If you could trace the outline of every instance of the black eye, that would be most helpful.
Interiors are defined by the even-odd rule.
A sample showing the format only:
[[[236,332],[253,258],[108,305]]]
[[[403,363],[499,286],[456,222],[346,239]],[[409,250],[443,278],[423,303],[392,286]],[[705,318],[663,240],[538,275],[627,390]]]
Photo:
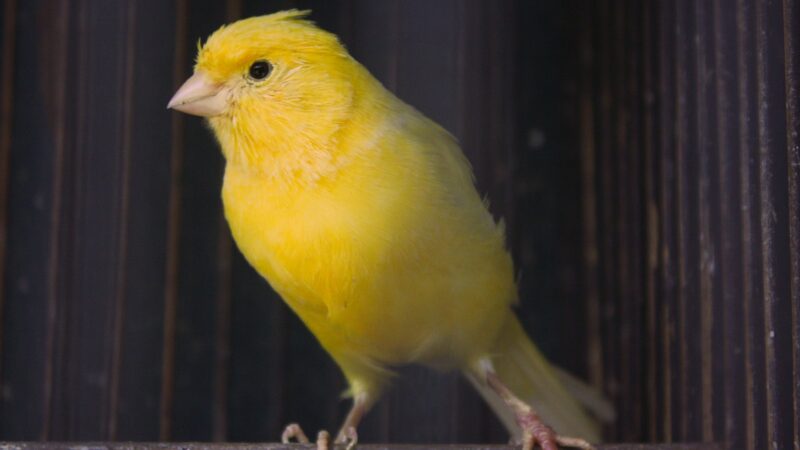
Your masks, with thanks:
[[[265,60],[260,60],[255,62],[250,66],[249,71],[249,76],[253,79],[257,80],[261,80],[265,78],[270,74],[272,67],[270,63]]]

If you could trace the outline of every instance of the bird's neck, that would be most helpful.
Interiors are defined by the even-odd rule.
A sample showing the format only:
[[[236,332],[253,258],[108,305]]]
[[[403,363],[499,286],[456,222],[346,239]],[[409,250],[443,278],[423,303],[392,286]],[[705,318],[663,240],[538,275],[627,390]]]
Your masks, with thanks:
[[[234,166],[239,170],[276,183],[305,188],[322,180],[333,176],[356,157],[357,153],[366,150],[357,142],[368,137],[372,129],[382,122],[386,103],[395,98],[370,76],[352,89],[341,92],[339,97],[325,108],[301,108],[290,110],[263,104],[251,111],[245,111],[234,119],[211,118],[210,123],[219,141],[228,165]]]

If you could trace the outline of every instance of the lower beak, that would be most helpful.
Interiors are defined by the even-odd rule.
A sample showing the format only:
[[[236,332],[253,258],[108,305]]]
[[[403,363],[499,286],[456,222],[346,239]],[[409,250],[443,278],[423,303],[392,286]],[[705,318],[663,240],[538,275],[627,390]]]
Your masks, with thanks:
[[[167,108],[198,116],[209,117],[215,116],[224,112],[227,107],[227,91],[222,84],[214,83],[204,72],[198,71],[181,86],[168,103]]]

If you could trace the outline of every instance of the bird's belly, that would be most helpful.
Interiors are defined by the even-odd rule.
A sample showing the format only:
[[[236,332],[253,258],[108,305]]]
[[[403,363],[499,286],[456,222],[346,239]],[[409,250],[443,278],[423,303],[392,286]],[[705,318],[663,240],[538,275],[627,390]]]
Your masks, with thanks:
[[[380,365],[397,365],[416,362],[441,367],[456,366],[489,346],[508,309],[514,290],[510,261],[502,246],[488,253],[472,251],[483,246],[468,246],[452,233],[456,226],[443,227],[434,220],[403,225],[398,217],[382,218],[369,210],[347,210],[323,197],[302,197],[271,200],[264,187],[233,180],[226,174],[223,196],[226,215],[235,240],[247,260],[272,286],[301,318],[330,353],[351,352]],[[347,201],[347,205],[359,205],[357,201]]]

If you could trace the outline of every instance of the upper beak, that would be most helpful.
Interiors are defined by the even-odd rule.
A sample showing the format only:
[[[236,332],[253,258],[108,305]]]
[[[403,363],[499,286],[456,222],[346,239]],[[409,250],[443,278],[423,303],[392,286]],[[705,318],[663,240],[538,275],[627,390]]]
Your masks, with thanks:
[[[206,75],[202,71],[198,71],[181,86],[168,103],[167,108],[198,116],[210,117],[218,115],[224,112],[227,106],[226,90],[222,84],[215,83]]]

